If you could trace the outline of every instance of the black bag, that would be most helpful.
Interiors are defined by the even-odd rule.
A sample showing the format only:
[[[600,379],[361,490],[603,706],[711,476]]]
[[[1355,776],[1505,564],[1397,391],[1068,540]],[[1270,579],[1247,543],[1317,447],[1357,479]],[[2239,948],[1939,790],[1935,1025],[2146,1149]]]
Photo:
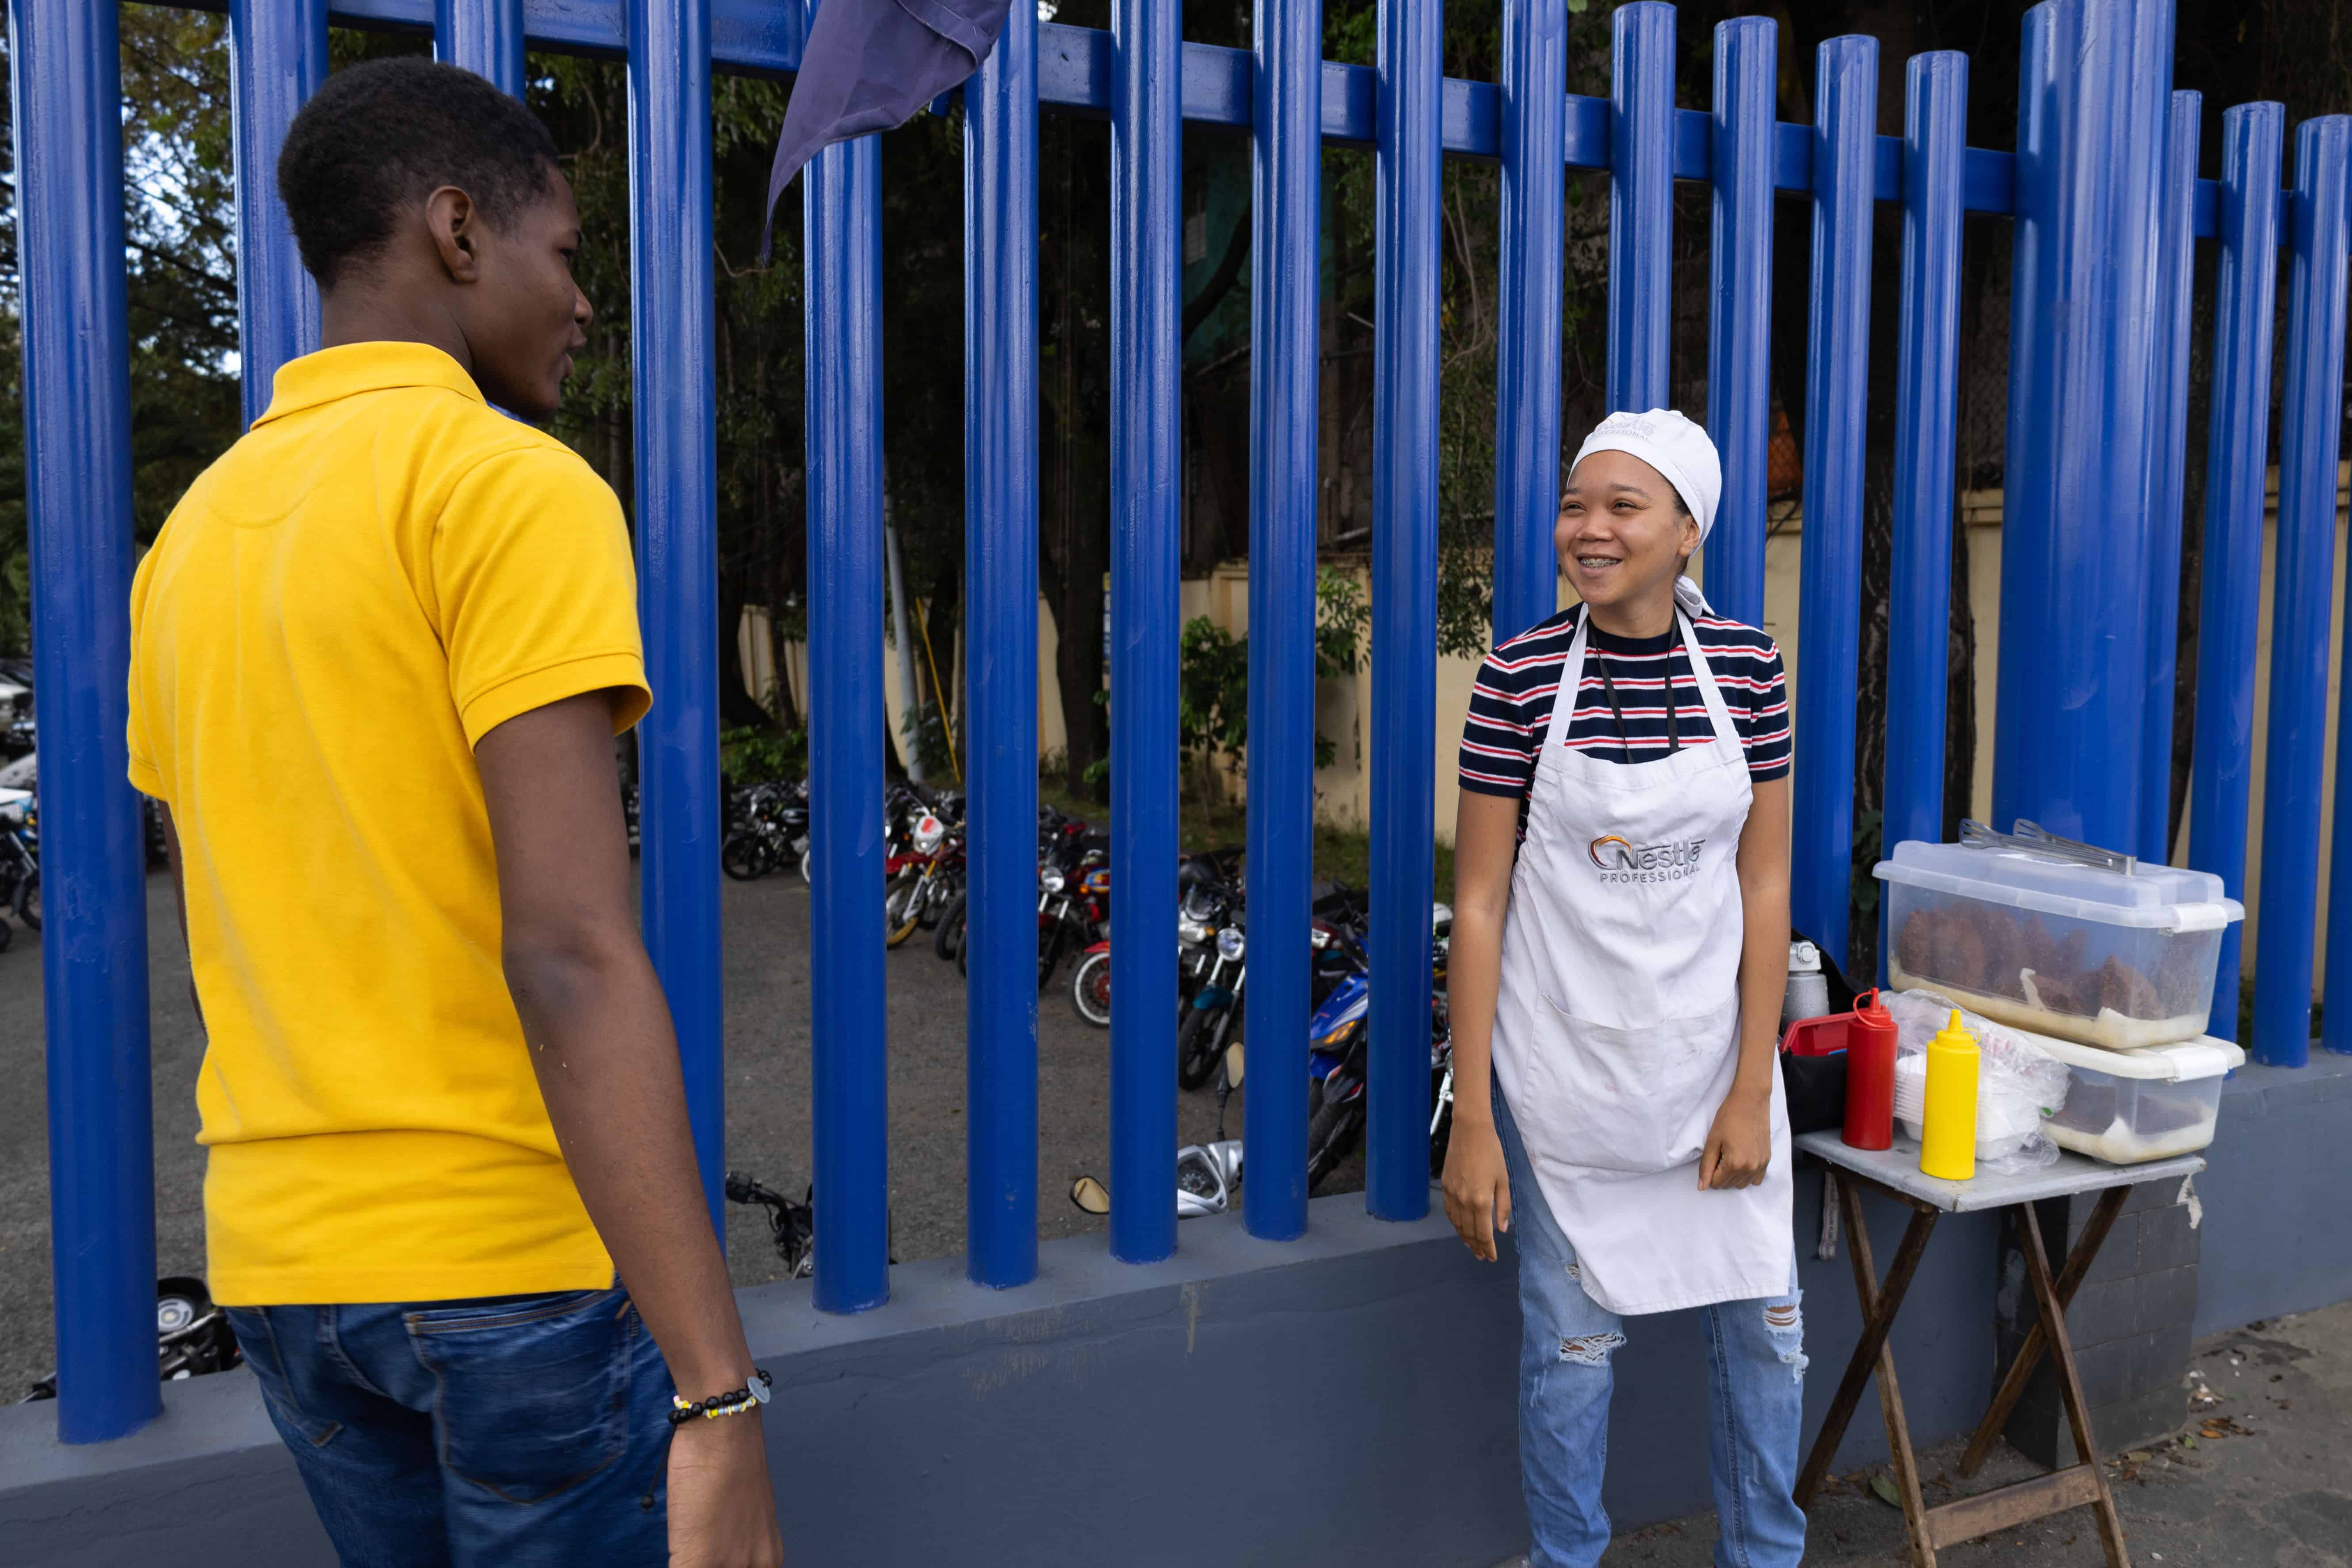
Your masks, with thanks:
[[[1791,1135],[1843,1128],[1846,1096],[1847,1056],[1843,1053],[1822,1057],[1803,1057],[1779,1051]],[[1831,1014],[1851,1011],[1856,994],[1825,948],[1820,956],[1829,995]],[[1791,931],[1791,941],[1811,941],[1801,933]]]

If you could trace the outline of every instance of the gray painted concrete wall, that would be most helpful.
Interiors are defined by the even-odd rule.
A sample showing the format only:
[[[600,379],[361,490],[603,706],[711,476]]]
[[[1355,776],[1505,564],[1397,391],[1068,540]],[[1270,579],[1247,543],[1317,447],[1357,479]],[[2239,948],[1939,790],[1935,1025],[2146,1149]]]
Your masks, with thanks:
[[[2200,1337],[2259,1320],[2352,1300],[2352,1057],[2323,1051],[2314,1043],[2309,1067],[2298,1069],[2248,1066],[2225,1084],[2215,1143],[2206,1152],[2210,1168],[2194,1180],[2201,1213],[2199,1298],[2193,1330]]]
[[[766,1431],[796,1563],[1044,1568],[1268,1561],[1294,1568],[1487,1568],[1524,1544],[1516,1458],[1517,1303],[1510,1268],[1475,1264],[1437,1217],[1409,1226],[1372,1222],[1353,1195],[1317,1201],[1307,1240],[1286,1246],[1255,1242],[1234,1217],[1186,1224],[1176,1260],[1139,1269],[1109,1261],[1097,1237],[1046,1244],[1038,1281],[1001,1294],[970,1287],[954,1258],[898,1267],[888,1308],[849,1320],[814,1312],[803,1283],[740,1293],[755,1353],[781,1384]],[[53,1406],[0,1408],[0,1563],[309,1568],[330,1554],[246,1373],[167,1386],[163,1419],[121,1443],[70,1450],[53,1442]],[[2352,1073],[2310,1072],[2232,1090],[2203,1196],[2207,1279],[2234,1268],[2224,1311],[2257,1318],[2352,1293],[2352,1242],[2333,1221],[2352,1129]],[[1622,1528],[1710,1507],[1703,1440],[1706,1365],[1697,1312],[1632,1320],[1619,1359],[1607,1499]],[[1930,1443],[1972,1426],[1992,1380],[2000,1236],[1992,1215],[1942,1221],[1893,1339],[1916,1437]],[[1859,1325],[1848,1259],[1815,1260],[1821,1178],[1799,1174],[1796,1245],[1807,1299],[1809,1427],[1820,1420]],[[1842,1470],[1885,1455],[1884,1435],[1866,1397],[1839,1458]],[[1867,1208],[1879,1258],[1891,1255],[1906,1215],[1871,1200]],[[2218,1221],[2276,1204],[2278,1224],[2234,1218],[2225,1245]]]

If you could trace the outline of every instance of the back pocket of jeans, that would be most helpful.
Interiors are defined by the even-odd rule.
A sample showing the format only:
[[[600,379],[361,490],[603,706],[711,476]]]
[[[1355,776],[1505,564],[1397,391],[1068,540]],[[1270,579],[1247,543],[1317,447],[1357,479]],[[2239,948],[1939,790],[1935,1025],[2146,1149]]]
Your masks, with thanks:
[[[639,1321],[618,1288],[411,1311],[404,1320],[416,1355],[436,1378],[436,1422],[442,1463],[453,1475],[509,1502],[541,1502],[577,1487],[616,1461],[626,1444],[629,1350]]]

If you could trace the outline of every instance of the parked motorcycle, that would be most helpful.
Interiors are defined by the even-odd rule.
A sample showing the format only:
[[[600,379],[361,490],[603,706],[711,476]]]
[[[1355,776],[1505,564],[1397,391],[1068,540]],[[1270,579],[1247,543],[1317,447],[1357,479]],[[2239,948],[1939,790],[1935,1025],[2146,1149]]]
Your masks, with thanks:
[[[38,851],[37,799],[32,791],[0,789],[0,903],[14,908],[19,920],[33,931],[41,929],[40,875]],[[5,948],[5,939],[0,939],[0,948]]]
[[[1360,1145],[1367,1110],[1370,976],[1368,957],[1363,969],[1342,976],[1310,1021],[1307,1186],[1312,1192]],[[1442,1174],[1444,1149],[1436,1134],[1450,1133],[1452,1045],[1445,979],[1452,910],[1440,902],[1432,910],[1433,973],[1430,1059],[1433,1130],[1432,1174]],[[1363,952],[1360,934],[1349,943],[1353,952]]]
[[[214,1303],[204,1280],[194,1277],[166,1277],[157,1282],[156,1321],[160,1381],[175,1381],[232,1369],[243,1363],[240,1350],[223,1312]],[[58,1395],[57,1375],[54,1372],[37,1380],[18,1404],[51,1399]]]
[[[733,880],[754,880],[781,866],[797,863],[804,881],[810,877],[810,833],[806,783],[770,782],[736,791],[730,802],[730,823],[720,847],[721,869]]]
[[[951,827],[936,812],[925,808],[912,828],[910,855],[900,859],[887,889],[885,900],[886,946],[894,949],[904,943],[918,928],[937,925],[947,903],[962,890],[965,861],[961,831]]]
[[[1231,1094],[1241,1085],[1244,1070],[1244,1047],[1236,1042],[1220,1067],[1218,1089],[1219,1113],[1218,1138],[1206,1144],[1189,1144],[1179,1149],[1176,1158],[1176,1205],[1179,1220],[1224,1213],[1238,1201],[1244,1169],[1244,1142],[1224,1137],[1223,1109]],[[1080,1175],[1073,1184],[1070,1194],[1074,1205],[1089,1215],[1108,1215],[1111,1205],[1108,1186],[1092,1175]]]
[[[786,1267],[787,1278],[809,1278],[814,1273],[814,1227],[813,1190],[801,1202],[795,1202],[742,1173],[729,1172],[725,1178],[725,1195],[731,1204],[765,1206],[774,1247]]]

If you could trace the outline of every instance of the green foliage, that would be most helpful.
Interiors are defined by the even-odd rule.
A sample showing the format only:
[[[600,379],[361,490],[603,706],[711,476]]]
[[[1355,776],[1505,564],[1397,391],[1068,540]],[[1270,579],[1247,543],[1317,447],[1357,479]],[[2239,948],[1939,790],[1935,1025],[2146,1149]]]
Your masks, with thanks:
[[[739,786],[800,777],[806,768],[806,731],[798,727],[784,731],[772,727],[746,725],[722,729],[719,738],[722,773]]]
[[[1234,637],[1202,616],[1183,626],[1180,647],[1180,744],[1197,767],[1213,767],[1221,757],[1237,763],[1245,758],[1248,734],[1248,638]],[[1317,586],[1316,667],[1318,679],[1335,679],[1355,672],[1370,619],[1361,584],[1348,574],[1326,568],[1319,572]],[[1336,744],[1318,731],[1315,749],[1316,767],[1328,767],[1336,755]]]
[[[949,741],[943,717],[937,703],[928,696],[901,713],[900,731],[909,753],[916,761],[925,777],[934,784],[952,777],[955,766],[954,752]]]

